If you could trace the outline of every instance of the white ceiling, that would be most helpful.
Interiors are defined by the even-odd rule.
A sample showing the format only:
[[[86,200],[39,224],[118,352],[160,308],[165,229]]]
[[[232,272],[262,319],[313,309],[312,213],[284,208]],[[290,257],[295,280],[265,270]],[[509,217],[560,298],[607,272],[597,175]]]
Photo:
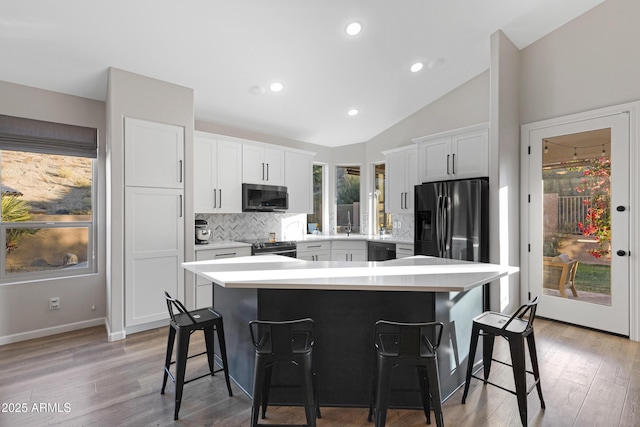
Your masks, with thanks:
[[[108,67],[115,67],[194,89],[196,119],[321,145],[336,146],[366,141],[487,69],[490,61],[489,35],[500,29],[521,49],[603,1],[599,0],[151,0],[0,0],[0,80],[101,100],[105,99]],[[352,19],[363,23],[362,33],[352,38],[343,31]],[[413,74],[408,67],[417,60],[440,64]],[[266,88],[274,80],[284,83],[284,91],[273,94]],[[266,87],[263,95],[251,94],[251,87]],[[360,110],[356,117],[346,115],[351,107]]]

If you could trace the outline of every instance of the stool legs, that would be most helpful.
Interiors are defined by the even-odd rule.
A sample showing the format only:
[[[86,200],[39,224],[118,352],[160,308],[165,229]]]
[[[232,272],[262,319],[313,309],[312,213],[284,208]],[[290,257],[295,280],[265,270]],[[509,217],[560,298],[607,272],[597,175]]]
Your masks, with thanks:
[[[534,334],[532,330],[531,334],[527,338],[528,345],[534,378],[536,382],[536,386],[539,397],[541,404],[541,408],[544,409],[546,408],[542,393],[537,356]]]
[[[189,342],[191,334],[187,331],[178,329],[177,333],[178,347],[176,354],[176,365],[175,388],[175,403],[174,420],[177,420],[182,398],[188,353]]]
[[[480,329],[474,324],[472,329],[470,346],[469,351],[469,355],[465,383],[464,390],[462,398],[462,404],[465,404],[468,393],[472,373],[473,369],[473,365],[475,357]]]
[[[418,376],[418,381],[419,383],[423,408],[427,422],[427,424],[431,424],[430,409],[430,398],[429,385],[428,374],[425,366],[417,366],[416,369]]]
[[[375,427],[384,427],[386,422],[386,417],[389,397],[391,377],[393,365],[392,363],[383,357],[378,357],[377,370],[378,376],[377,380],[375,406]]]
[[[222,317],[218,320],[218,325],[216,326],[216,330],[218,337],[218,341],[220,349],[220,354],[223,366],[223,369],[228,390],[229,396],[232,396],[232,392],[229,372],[227,358],[226,344]]]
[[[442,401],[440,387],[439,375],[437,365],[437,359],[433,358],[427,364],[427,372],[429,380],[429,389],[434,410],[434,414],[436,421],[436,427],[444,427],[444,422],[442,410]]]
[[[163,378],[163,382],[161,390],[161,394],[164,394],[169,372],[171,361],[176,333],[174,328],[170,327],[169,326],[169,330],[167,348],[165,360],[165,368]]]

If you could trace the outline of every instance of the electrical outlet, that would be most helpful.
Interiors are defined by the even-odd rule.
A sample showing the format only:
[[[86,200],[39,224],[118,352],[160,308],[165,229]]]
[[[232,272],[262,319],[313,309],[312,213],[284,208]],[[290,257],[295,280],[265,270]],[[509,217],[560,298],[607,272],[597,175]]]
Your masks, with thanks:
[[[52,310],[58,310],[60,307],[60,297],[51,297],[50,300],[49,309]]]

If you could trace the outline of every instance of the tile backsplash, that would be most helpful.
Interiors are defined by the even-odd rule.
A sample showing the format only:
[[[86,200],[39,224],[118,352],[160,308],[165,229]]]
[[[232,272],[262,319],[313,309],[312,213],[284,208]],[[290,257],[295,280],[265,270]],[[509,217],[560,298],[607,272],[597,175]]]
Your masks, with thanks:
[[[297,240],[301,238],[306,229],[306,214],[275,213],[255,212],[248,212],[246,213],[224,214],[196,214],[196,219],[203,219],[208,221],[212,234],[211,241],[229,241],[248,240],[265,241],[269,239],[269,232],[276,232],[276,240]]]
[[[301,240],[306,232],[306,214],[248,212],[246,213],[222,214],[196,214],[196,219],[206,219],[212,232],[211,242],[220,241],[236,241],[243,240],[268,241],[270,232],[276,232],[276,240]],[[394,237],[412,240],[414,233],[414,213],[393,214],[394,229],[392,233]],[[335,217],[330,214],[330,223],[335,225]]]

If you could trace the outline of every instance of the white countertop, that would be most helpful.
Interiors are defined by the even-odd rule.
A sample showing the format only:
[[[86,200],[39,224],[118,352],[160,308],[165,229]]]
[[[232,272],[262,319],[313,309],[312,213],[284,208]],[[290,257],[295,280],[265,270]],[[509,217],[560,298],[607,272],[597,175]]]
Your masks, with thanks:
[[[309,261],[275,255],[266,255],[257,257],[239,257],[226,259],[181,263],[184,268],[220,286],[227,288],[301,289],[332,290],[415,291],[442,292],[463,292],[518,271],[518,267],[512,267],[423,256],[417,256],[381,262]]]

